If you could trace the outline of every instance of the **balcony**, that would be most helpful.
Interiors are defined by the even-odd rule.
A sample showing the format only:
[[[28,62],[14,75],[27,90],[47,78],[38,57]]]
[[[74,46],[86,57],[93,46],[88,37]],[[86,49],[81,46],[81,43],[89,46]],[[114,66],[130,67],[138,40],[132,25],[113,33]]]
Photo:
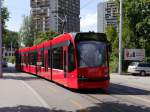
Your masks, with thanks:
[[[48,16],[48,14],[49,16],[48,11],[49,13],[48,8],[33,8],[35,9],[31,9],[33,10],[31,11],[33,16]]]
[[[49,7],[50,3],[49,0],[43,0],[45,1],[40,0],[36,2],[34,1],[36,0],[31,0],[31,6],[32,8],[43,7]]]

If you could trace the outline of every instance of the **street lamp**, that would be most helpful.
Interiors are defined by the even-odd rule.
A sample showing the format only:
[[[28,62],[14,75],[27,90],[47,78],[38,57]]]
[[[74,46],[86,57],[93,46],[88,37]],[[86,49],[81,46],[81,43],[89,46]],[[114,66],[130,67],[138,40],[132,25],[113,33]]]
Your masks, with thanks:
[[[1,0],[0,1],[0,77],[1,79],[3,75],[2,74],[2,17],[1,8],[2,4]]]
[[[119,39],[119,63],[118,72],[120,76],[122,72],[122,0],[120,0],[120,26]]]

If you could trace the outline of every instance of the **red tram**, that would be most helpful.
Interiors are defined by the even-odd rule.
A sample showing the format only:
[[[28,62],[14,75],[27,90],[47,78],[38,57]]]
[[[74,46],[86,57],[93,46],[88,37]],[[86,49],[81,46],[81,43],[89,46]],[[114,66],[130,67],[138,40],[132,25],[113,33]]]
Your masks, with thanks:
[[[26,48],[20,49],[16,51],[16,68],[17,70],[29,73],[42,77],[60,84],[69,88],[80,89],[88,89],[101,88],[106,89],[109,85],[109,78],[110,80],[109,73],[108,52],[108,43],[106,37],[106,35],[102,33],[67,33],[57,37],[52,40],[47,41],[35,46]]]

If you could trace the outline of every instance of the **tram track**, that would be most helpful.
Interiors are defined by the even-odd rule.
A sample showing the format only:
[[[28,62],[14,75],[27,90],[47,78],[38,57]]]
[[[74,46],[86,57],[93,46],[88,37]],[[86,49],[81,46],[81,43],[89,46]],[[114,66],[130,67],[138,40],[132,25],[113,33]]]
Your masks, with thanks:
[[[118,98],[124,100],[128,102],[130,102],[137,105],[144,105],[142,104],[146,105],[147,102],[147,106],[150,107],[149,104],[150,106],[150,91],[144,90],[137,88],[136,89],[131,87],[131,88],[128,89],[127,87],[127,89],[123,88],[113,87],[113,89],[110,89],[110,95],[116,98]],[[136,102],[137,101],[139,102]]]
[[[109,105],[109,109],[108,107],[106,111],[106,107],[104,110],[102,106],[103,105],[108,105],[108,103],[102,100],[101,100],[98,98],[92,95],[88,94],[89,95],[81,95],[84,97],[95,104],[95,106],[96,104],[98,108],[99,106],[100,112],[110,112],[108,111],[117,112],[127,112],[119,108],[114,107],[113,105]]]
[[[125,93],[125,95],[113,94],[113,92],[119,93],[117,92],[121,90],[117,88],[114,89],[113,87],[114,90],[112,90],[106,93],[90,94],[92,93],[86,94],[79,94],[83,97],[84,97],[90,101],[97,105],[101,108],[102,105],[108,105],[109,109],[107,108],[104,108],[106,109],[101,111],[107,112],[107,109],[109,110],[110,109],[114,111],[115,112],[132,112],[136,111],[135,112],[138,110],[135,111],[134,108],[130,108],[130,105],[133,105],[138,108],[147,107],[149,108],[150,103],[150,99],[149,101],[145,96],[143,98],[143,95],[134,95],[130,94],[126,95]],[[126,105],[127,108],[123,108],[119,105]]]

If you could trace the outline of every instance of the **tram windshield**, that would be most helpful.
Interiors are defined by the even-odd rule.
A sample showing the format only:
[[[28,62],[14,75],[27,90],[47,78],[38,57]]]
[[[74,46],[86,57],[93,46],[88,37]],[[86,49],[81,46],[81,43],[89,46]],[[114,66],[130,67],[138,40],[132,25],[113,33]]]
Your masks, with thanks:
[[[79,66],[80,68],[87,67],[96,67],[104,65],[106,62],[106,44],[104,42],[94,41],[82,41],[77,44],[78,60]]]

